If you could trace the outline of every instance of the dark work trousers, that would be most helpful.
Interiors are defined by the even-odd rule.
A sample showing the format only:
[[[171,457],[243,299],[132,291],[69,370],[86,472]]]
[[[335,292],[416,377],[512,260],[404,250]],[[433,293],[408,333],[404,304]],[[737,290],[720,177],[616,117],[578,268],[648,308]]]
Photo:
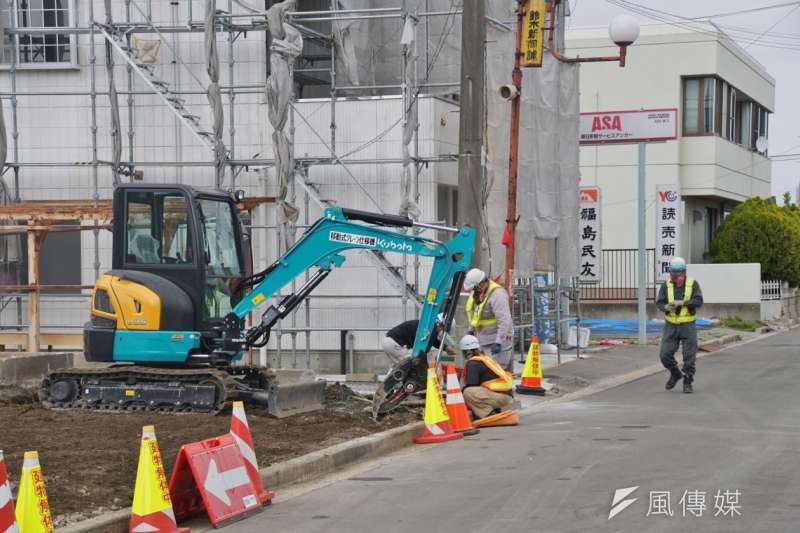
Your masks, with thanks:
[[[660,354],[660,359],[664,367],[672,372],[677,371],[678,367],[675,357],[679,344],[682,343],[683,363],[683,369],[684,379],[690,383],[692,382],[695,372],[695,364],[697,349],[697,332],[695,322],[679,324],[672,324],[666,321],[661,343]]]

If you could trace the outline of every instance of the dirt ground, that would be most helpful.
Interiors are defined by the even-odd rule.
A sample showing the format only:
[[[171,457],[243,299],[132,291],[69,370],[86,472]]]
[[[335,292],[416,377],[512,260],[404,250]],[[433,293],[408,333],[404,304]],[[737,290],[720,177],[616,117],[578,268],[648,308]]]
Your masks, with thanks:
[[[13,492],[16,493],[24,450],[37,450],[39,454],[50,505],[56,525],[61,526],[104,512],[131,506],[142,426],[154,424],[160,449],[170,472],[180,445],[227,433],[230,427],[230,412],[216,416],[72,411],[54,411],[43,409],[26,399],[24,394],[0,394],[0,447],[4,452]],[[260,467],[301,455],[350,439],[382,431],[421,419],[420,413],[402,407],[374,422],[366,409],[372,404],[350,398],[350,390],[334,384],[328,387],[326,409],[279,420],[260,414],[252,407],[247,413]]]

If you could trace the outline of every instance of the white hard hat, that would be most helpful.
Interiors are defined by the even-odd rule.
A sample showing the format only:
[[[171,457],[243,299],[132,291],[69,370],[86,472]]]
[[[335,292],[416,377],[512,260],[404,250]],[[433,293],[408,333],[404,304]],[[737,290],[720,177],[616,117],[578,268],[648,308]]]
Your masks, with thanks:
[[[480,344],[478,340],[475,336],[471,335],[466,335],[462,337],[459,343],[459,347],[462,352],[467,352],[465,351],[480,349]]]
[[[686,261],[681,257],[676,256],[671,259],[669,263],[669,272],[683,272],[687,269],[686,265]]]
[[[473,290],[476,286],[487,278],[487,276],[485,272],[477,268],[473,268],[467,272],[464,282],[464,288],[467,290]]]

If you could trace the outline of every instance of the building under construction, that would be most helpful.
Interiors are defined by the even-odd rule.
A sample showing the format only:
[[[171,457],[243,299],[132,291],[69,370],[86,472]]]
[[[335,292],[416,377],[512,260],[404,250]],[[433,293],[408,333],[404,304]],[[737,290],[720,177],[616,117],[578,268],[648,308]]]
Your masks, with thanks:
[[[2,16],[4,37],[1,74],[4,231],[1,327],[6,348],[74,347],[80,344],[80,327],[88,314],[88,296],[95,278],[110,267],[109,198],[116,182],[182,183],[204,188],[243,189],[252,202],[245,222],[251,228],[255,269],[267,267],[330,204],[368,211],[401,213],[423,221],[457,224],[458,201],[459,111],[462,2],[449,0],[268,0],[260,6],[248,0],[13,0]],[[320,367],[315,358],[326,351],[337,351],[344,341],[352,351],[374,351],[387,328],[416,314],[418,289],[427,281],[427,263],[404,256],[356,254],[292,316],[282,322],[270,342],[270,361],[279,367]],[[521,144],[532,148],[521,158],[520,204],[530,211],[556,209],[556,216],[531,222],[522,207],[518,239],[555,239],[564,228],[540,220],[560,221],[558,213],[577,213],[577,143],[571,137],[571,125],[577,124],[577,68],[549,59],[536,75],[526,75],[523,111],[546,110],[521,131]],[[487,1],[486,102],[486,147],[481,157],[485,183],[481,191],[471,191],[480,199],[484,246],[494,273],[502,272],[500,238],[504,224],[509,105],[495,92],[510,79],[516,21],[513,2]],[[540,206],[533,205],[534,177],[542,173],[552,177]],[[533,271],[533,244],[523,251],[519,272]],[[571,259],[561,259],[565,274],[575,268]],[[541,87],[556,86],[555,101]],[[559,132],[545,127],[553,124],[567,124]],[[557,3],[557,17],[565,16],[563,3]],[[550,36],[563,48],[563,35]]]

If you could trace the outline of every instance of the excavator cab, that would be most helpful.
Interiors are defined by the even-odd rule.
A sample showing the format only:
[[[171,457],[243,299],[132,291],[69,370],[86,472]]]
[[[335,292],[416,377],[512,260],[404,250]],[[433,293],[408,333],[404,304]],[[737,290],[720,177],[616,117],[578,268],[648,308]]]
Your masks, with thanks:
[[[245,275],[243,233],[234,196],[220,191],[206,191],[180,185],[125,184],[115,188],[114,199],[112,269],[98,280],[93,298],[92,319],[85,329],[87,359],[94,361],[136,361],[154,364],[182,363],[195,356],[205,359],[213,352],[211,345],[236,301],[232,299],[233,289]]]

